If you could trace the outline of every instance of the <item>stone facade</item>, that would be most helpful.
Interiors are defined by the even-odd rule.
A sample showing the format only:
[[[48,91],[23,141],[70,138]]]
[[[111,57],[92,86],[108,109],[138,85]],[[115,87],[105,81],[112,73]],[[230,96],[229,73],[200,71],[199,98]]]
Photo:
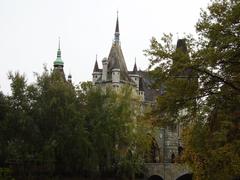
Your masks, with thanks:
[[[186,177],[183,179],[191,179],[192,177],[192,173],[191,168],[189,168],[186,164],[168,163],[146,163],[145,165],[147,169],[147,171],[145,175],[147,177],[144,179],[154,179],[173,180],[177,180],[181,178]],[[152,178],[153,177],[155,178]]]
[[[102,59],[102,70],[98,65],[97,58],[95,63],[92,75],[92,81],[93,85],[102,87],[103,88],[108,87],[112,87],[117,89],[124,85],[128,85],[132,87],[135,91],[137,96],[139,96],[142,102],[144,108],[147,106],[153,107],[156,102],[156,97],[164,95],[164,88],[157,89],[151,89],[150,86],[152,84],[152,80],[149,75],[147,71],[138,70],[136,60],[132,71],[128,71],[122,51],[120,41],[119,22],[117,17],[116,27],[114,36],[114,40],[110,51],[109,56]],[[176,164],[173,164],[175,156],[179,154],[182,149],[180,138],[181,129],[179,125],[177,125],[172,127],[164,128],[155,127],[154,132],[152,139],[152,144],[151,157],[147,159],[148,163],[146,164],[148,169],[147,176],[149,177],[152,175],[158,175],[161,177],[165,177],[165,179],[174,179],[182,173],[182,174],[190,172],[189,169],[184,166]],[[60,39],[57,53],[57,57],[53,64],[54,66],[53,72],[56,72],[61,74],[64,80],[69,81],[67,82],[71,83],[73,77],[69,74],[67,80],[66,80],[64,70],[64,63],[62,60],[60,46]],[[184,40],[180,39],[177,44],[177,48],[182,49],[185,53],[186,47]],[[184,74],[180,74],[186,76],[187,70]],[[162,174],[166,172],[168,174]]]
[[[147,71],[141,71],[137,69],[136,60],[132,71],[128,71],[122,51],[120,41],[119,22],[117,17],[116,26],[113,43],[108,57],[103,58],[102,63],[102,69],[100,69],[98,65],[97,58],[94,66],[92,76],[92,81],[94,85],[102,87],[110,86],[114,88],[118,88],[125,84],[127,84],[131,86],[135,89],[137,94],[141,97],[143,104],[149,104],[154,106],[157,96],[160,96],[164,94],[164,89],[162,88],[158,90],[152,89],[149,87],[152,82]],[[163,162],[169,163],[173,162],[173,158],[179,154],[180,139],[179,136],[179,126],[175,126],[174,128],[155,128],[155,137],[153,137],[152,156],[149,161],[158,163]],[[182,44],[183,40],[179,40]]]

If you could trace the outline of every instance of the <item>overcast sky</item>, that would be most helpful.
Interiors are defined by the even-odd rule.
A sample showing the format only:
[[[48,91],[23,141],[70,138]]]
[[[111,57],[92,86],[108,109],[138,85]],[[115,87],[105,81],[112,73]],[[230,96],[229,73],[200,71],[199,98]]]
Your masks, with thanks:
[[[0,21],[1,25],[0,32],[0,91],[6,93],[10,92],[9,82],[6,75],[9,71],[25,73],[29,83],[35,80],[33,72],[42,73],[44,63],[49,69],[53,67],[53,62],[56,58],[58,43],[58,37],[61,36],[61,43],[62,57],[64,64],[65,75],[72,74],[74,83],[90,80],[97,53],[100,67],[102,58],[108,56],[112,43],[116,22],[117,10],[119,12],[120,40],[126,63],[130,71],[133,67],[135,56],[136,58],[138,67],[143,70],[147,68],[148,64],[147,58],[143,54],[143,50],[149,47],[151,37],[161,38],[162,34],[171,32],[176,38],[178,33],[180,38],[185,33],[195,33],[195,25],[200,16],[200,8],[205,8],[210,0],[0,0]]]

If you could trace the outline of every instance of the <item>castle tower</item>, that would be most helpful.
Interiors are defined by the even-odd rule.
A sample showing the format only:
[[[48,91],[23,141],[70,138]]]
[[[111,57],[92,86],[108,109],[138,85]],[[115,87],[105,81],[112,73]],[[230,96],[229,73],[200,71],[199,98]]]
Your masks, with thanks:
[[[59,37],[59,42],[58,46],[57,57],[55,61],[53,62],[54,68],[53,72],[56,72],[61,73],[61,74],[65,80],[64,67],[64,63],[61,56],[60,42],[60,38]]]
[[[103,70],[99,69],[97,58],[97,54],[96,57],[96,59],[93,71],[92,76],[92,80],[93,84],[97,83],[95,82],[98,81],[99,77],[101,80],[102,75],[102,71]]]
[[[139,77],[140,79],[138,72],[136,61],[136,57],[135,59],[135,63],[134,64],[133,71],[132,71],[130,75],[129,73],[129,75],[134,83],[136,84],[137,89],[139,89],[139,79],[140,81]]]
[[[108,80],[115,84],[116,86],[116,83],[121,84],[133,84],[133,82],[130,77],[129,77],[127,68],[124,57],[122,51],[120,41],[119,21],[118,17],[117,16],[115,31],[114,36],[114,41],[111,48],[108,58],[107,70],[108,72]]]
[[[103,86],[109,85],[115,87],[119,87],[123,84],[130,84],[135,87],[136,87],[136,85],[132,79],[130,78],[122,51],[120,43],[120,42],[119,19],[117,15],[116,25],[115,27],[114,38],[110,52],[108,58],[103,58],[102,63],[102,69],[99,69],[97,60],[96,60],[93,72],[92,74],[93,84],[97,84]]]

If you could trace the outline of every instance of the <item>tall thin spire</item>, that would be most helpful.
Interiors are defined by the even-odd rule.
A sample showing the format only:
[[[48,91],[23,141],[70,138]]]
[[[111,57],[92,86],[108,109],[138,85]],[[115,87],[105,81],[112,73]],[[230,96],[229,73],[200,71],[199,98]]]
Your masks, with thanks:
[[[97,56],[96,54],[96,58],[95,65],[93,71],[94,72],[99,72],[99,69],[97,60]]]
[[[115,35],[114,33],[115,37],[114,35],[114,41],[115,43],[119,43],[120,39],[119,38],[120,34],[119,30],[119,26],[118,15],[118,10],[117,13],[117,18],[116,22]]]
[[[137,73],[137,67],[136,63],[136,59],[135,57],[135,62],[133,70],[134,73]]]
[[[61,54],[60,43],[60,36],[59,39],[58,46],[57,57],[61,58]]]
[[[64,64],[61,57],[60,41],[60,37],[59,36],[58,48],[57,53],[57,57],[55,61],[54,62],[54,66],[62,66],[62,68]]]

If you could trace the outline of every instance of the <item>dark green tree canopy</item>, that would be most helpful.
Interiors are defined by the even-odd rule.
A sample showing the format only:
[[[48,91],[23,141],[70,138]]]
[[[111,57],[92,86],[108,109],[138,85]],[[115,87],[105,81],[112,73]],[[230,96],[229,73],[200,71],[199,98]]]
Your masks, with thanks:
[[[76,87],[62,78],[62,73],[50,72],[45,69],[42,75],[36,75],[37,81],[28,85],[25,77],[19,73],[9,73],[9,78],[11,82],[11,86],[12,94],[7,96],[0,94],[0,166],[5,166],[10,165],[14,174],[18,177],[26,179],[31,176],[45,175],[50,176],[54,174],[58,176],[64,175],[71,176],[96,178],[103,177],[133,177],[134,173],[139,173],[143,170],[144,154],[148,148],[148,137],[146,128],[142,126],[143,119],[141,115],[138,111],[140,108],[140,102],[134,97],[132,88],[128,87],[124,87],[117,92],[110,88],[103,90],[92,85],[91,82],[84,82]]]
[[[172,35],[164,35],[160,42],[154,38],[152,39],[150,49],[145,51],[146,54],[149,58],[152,77],[155,81],[153,87],[158,88],[163,85],[165,89],[164,95],[158,98],[158,106],[154,114],[158,117],[159,123],[166,122],[180,122],[185,124],[185,129],[183,135],[185,147],[184,159],[194,168],[194,174],[197,179],[229,179],[240,174],[239,168],[240,156],[238,149],[239,147],[240,127],[239,129],[240,121],[240,57],[240,1],[236,0],[213,0],[206,10],[202,11],[201,16],[196,26],[198,35],[198,39],[194,39],[190,36],[185,36],[186,46],[184,49],[174,45]]]

